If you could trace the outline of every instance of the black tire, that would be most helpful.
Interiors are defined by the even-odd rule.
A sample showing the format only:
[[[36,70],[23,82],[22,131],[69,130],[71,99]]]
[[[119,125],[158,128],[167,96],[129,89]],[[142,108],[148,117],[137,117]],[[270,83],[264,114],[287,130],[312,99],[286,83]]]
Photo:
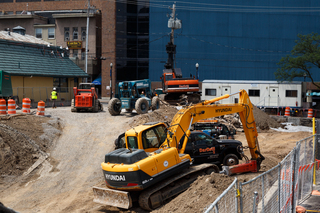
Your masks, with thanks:
[[[223,160],[223,165],[226,166],[231,166],[239,164],[239,160],[237,156],[234,154],[229,154],[225,156]]]
[[[99,105],[99,111],[103,111],[103,106],[100,101],[98,101]]]
[[[71,112],[77,112],[77,109],[75,108],[74,99],[72,99],[71,102]]]
[[[152,98],[151,106],[152,104],[152,107],[151,107],[153,111],[160,108],[160,101],[159,97],[155,96]]]
[[[147,113],[149,109],[149,105],[147,100],[143,98],[140,98],[136,101],[135,106],[135,110],[136,110],[138,114],[143,114]]]
[[[95,105],[93,111],[94,112],[98,112],[99,110],[99,101],[97,100],[95,101]]]
[[[205,173],[210,175],[213,171],[215,173],[219,173],[219,171],[220,171],[218,166],[214,164],[213,165],[213,166],[208,168],[206,171],[207,172]]]
[[[121,113],[121,101],[117,98],[113,98],[109,101],[108,105],[108,109],[109,113],[113,116],[118,115]]]

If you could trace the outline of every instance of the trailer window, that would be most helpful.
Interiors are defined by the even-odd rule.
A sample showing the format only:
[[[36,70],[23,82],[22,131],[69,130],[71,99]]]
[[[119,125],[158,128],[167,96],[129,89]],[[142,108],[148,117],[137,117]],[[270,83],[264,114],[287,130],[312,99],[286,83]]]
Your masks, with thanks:
[[[249,96],[261,97],[260,96],[260,90],[255,90],[249,89]]]
[[[128,144],[128,148],[136,148],[137,150],[138,147],[137,138],[132,136],[128,136],[130,137],[127,137]]]
[[[205,95],[212,96],[216,96],[216,89],[205,89]]]
[[[297,90],[286,90],[286,97],[297,97]]]

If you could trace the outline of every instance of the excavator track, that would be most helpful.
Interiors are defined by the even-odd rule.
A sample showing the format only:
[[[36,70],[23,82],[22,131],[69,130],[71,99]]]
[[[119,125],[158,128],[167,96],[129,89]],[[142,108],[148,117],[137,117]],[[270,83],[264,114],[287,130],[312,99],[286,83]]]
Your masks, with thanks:
[[[139,203],[140,207],[146,210],[151,211],[156,208],[162,205],[165,201],[174,196],[179,194],[184,191],[189,187],[191,183],[195,181],[200,174],[209,174],[213,172],[219,173],[219,169],[217,165],[208,163],[206,164],[196,165],[184,170],[180,173],[172,178],[164,180],[156,184],[156,186],[145,190],[140,194],[139,199]]]

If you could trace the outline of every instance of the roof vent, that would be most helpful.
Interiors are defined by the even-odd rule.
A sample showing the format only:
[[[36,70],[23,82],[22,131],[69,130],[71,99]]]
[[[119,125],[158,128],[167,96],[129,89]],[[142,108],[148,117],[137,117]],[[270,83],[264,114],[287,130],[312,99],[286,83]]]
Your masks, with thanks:
[[[22,35],[26,35],[25,34],[26,29],[20,26],[16,26],[18,27],[14,27],[13,30],[12,28],[13,32],[18,33]]]

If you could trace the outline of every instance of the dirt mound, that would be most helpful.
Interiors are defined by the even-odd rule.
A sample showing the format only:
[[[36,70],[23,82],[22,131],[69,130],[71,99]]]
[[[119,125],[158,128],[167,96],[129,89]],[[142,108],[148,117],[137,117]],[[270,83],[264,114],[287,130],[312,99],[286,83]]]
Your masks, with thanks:
[[[149,122],[161,121],[162,122],[167,122],[170,124],[174,116],[178,111],[179,110],[175,107],[162,103],[161,102],[160,109],[154,111],[146,114],[138,115],[140,116],[135,116],[129,124],[131,126],[136,126]]]
[[[177,197],[175,198],[165,205],[152,212],[157,213],[168,212],[183,213],[187,212],[200,213],[204,212],[205,209],[208,208],[211,203],[213,203],[218,196],[234,181],[235,177],[231,177],[224,175],[216,173],[212,173],[211,175],[199,176],[196,181],[194,181],[188,189]],[[241,182],[245,181],[242,177]]]
[[[253,106],[253,114],[256,122],[256,126],[260,128],[262,130],[269,130],[271,128],[277,128],[281,126],[281,124],[277,122],[277,121],[272,118],[267,114],[266,113],[255,106]]]
[[[167,122],[170,124],[174,116],[178,111],[177,107],[172,106],[162,103],[160,109],[154,111],[150,113],[145,114],[134,117],[132,121],[128,124],[131,126],[137,126],[145,123],[148,122],[160,121]],[[262,130],[268,130],[271,128],[277,128],[281,126],[281,124],[276,121],[263,111],[258,108],[254,106],[253,107],[253,112],[256,123],[256,126]],[[238,115],[236,114],[231,114],[233,115],[228,115],[224,116],[224,119],[217,119],[219,122],[224,123],[228,126],[228,124],[233,125],[237,126],[235,127],[240,127],[241,123],[241,122]],[[238,125],[235,124],[238,123]],[[216,118],[211,118],[214,119]]]
[[[0,124],[0,176],[15,175],[13,176],[20,175],[27,169],[40,157],[41,153],[46,152],[51,145],[55,137],[60,134],[60,128],[58,120],[40,116],[30,115],[20,115],[19,114],[9,117],[1,117]]]

